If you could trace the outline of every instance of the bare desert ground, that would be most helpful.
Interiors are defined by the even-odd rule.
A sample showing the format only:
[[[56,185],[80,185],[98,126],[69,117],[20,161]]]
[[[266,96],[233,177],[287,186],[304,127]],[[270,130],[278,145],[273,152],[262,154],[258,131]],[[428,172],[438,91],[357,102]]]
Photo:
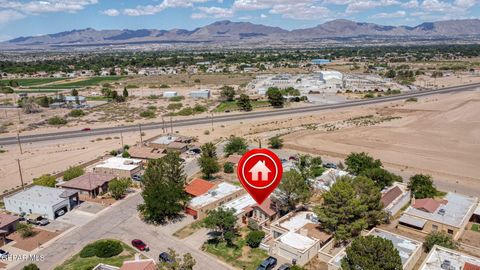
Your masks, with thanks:
[[[367,152],[383,161],[386,167],[391,169],[404,176],[408,176],[417,173],[425,173],[433,175],[439,188],[474,195],[480,193],[480,129],[480,91],[455,94],[441,95],[414,103],[405,104],[401,106],[376,109],[376,115],[388,114],[390,120],[374,125],[365,126],[349,125],[345,126],[340,123],[330,123],[330,131],[322,130],[302,130],[285,136],[285,143],[287,148],[315,154],[343,158],[351,152]]]

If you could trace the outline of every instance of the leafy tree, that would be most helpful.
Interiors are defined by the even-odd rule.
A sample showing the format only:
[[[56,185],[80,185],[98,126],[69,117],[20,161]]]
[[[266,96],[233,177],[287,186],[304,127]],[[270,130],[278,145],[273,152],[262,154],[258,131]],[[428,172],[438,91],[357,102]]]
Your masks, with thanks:
[[[278,188],[284,193],[287,204],[288,209],[294,209],[298,203],[304,203],[308,201],[312,194],[311,193],[310,187],[307,182],[297,170],[291,170],[284,173],[282,179]]]
[[[30,263],[32,264],[29,264],[23,267],[22,270],[40,270],[40,269],[36,264]]]
[[[390,69],[385,73],[385,77],[387,78],[391,78],[392,79],[396,77],[396,71],[392,69]]]
[[[266,93],[268,99],[270,103],[273,107],[283,107],[284,103],[284,99],[282,94],[280,90],[278,88],[274,87],[270,88],[269,88]]]
[[[353,236],[359,235],[362,230],[376,225],[386,218],[386,214],[382,210],[382,206],[380,202],[381,195],[379,189],[372,180],[365,177],[358,177],[354,180],[349,177],[341,177],[331,186],[330,190],[323,195],[324,204],[314,209],[323,227],[327,232],[334,233],[336,241],[345,242]]]
[[[50,187],[55,187],[56,182],[56,178],[53,176],[49,174],[46,174],[34,179],[33,180],[33,184],[36,185]]]
[[[374,168],[378,168],[382,167],[382,164],[380,160],[375,160],[375,159],[364,152],[360,153],[352,153],[345,158],[345,163],[347,166],[347,171],[353,174],[357,175],[361,173],[363,171],[367,169]]]
[[[52,99],[46,96],[43,96],[38,99],[38,105],[42,106],[40,107],[48,108],[50,104]]]
[[[220,171],[220,166],[216,158],[209,157],[204,155],[203,155],[198,159],[198,163],[206,179],[211,179],[212,175]]]
[[[127,91],[127,87],[124,87],[123,92],[123,96],[124,98],[128,98],[129,94],[128,89]]]
[[[225,240],[225,234],[228,232],[235,232],[235,227],[237,220],[234,209],[225,209],[221,207],[220,208],[209,211],[203,222],[205,228],[212,230],[216,232],[220,233],[219,238]]]
[[[79,166],[76,166],[72,167],[68,167],[70,168],[66,170],[63,175],[63,179],[64,181],[68,181],[75,178],[80,176],[84,174],[85,172],[83,168]]]
[[[169,257],[173,260],[173,264],[172,262],[160,262],[159,265],[159,269],[162,270],[192,270],[196,263],[195,259],[193,257],[190,253],[185,253],[181,258],[179,254],[177,254],[175,250],[174,250],[170,248],[168,250]]]
[[[323,173],[322,161],[321,157],[313,157],[309,155],[299,155],[298,159],[299,160],[295,161],[295,166],[302,176],[302,177],[306,182],[310,180],[312,178],[319,176],[318,173]]]
[[[347,270],[367,269],[372,270],[402,270],[403,268],[401,258],[398,251],[390,240],[379,237],[371,236],[364,237],[362,236],[355,239],[352,243],[346,250],[346,256],[342,259],[341,264],[342,269]]]
[[[237,105],[241,110],[246,111],[251,111],[252,109],[252,107],[249,96],[245,94],[241,94],[238,100],[237,101]]]
[[[125,158],[130,158],[131,156],[127,150],[124,150],[122,154],[122,157]]]
[[[71,95],[77,97],[79,94],[78,90],[76,89],[72,89],[71,91]]]
[[[248,147],[246,140],[240,137],[232,136],[228,139],[228,141],[226,145],[225,144],[224,152],[225,152],[227,156],[229,156],[236,153],[238,154],[242,154],[246,152]]]
[[[451,249],[455,249],[457,248],[457,244],[450,235],[445,233],[446,232],[438,232],[436,231],[431,233],[425,238],[424,247],[425,251],[428,252],[432,249],[434,245],[438,245],[447,248]]]
[[[395,182],[402,182],[402,177],[389,172],[386,170],[382,168],[370,168],[363,170],[360,174],[361,176],[365,176],[373,180],[377,185],[380,189],[390,186]]]
[[[223,167],[224,169],[224,173],[226,173],[230,174],[234,172],[234,164],[230,162],[226,162]]]
[[[14,80],[10,80],[8,85],[11,87],[19,87],[20,86],[18,82],[19,81]]]
[[[282,138],[278,136],[274,136],[269,139],[269,144],[271,148],[275,149],[279,149],[283,147],[283,140]]]
[[[119,96],[117,91],[114,90],[110,92],[110,98],[114,100],[116,100],[118,97]]]
[[[265,236],[265,232],[260,230],[255,230],[250,232],[249,232],[247,236],[246,237],[246,243],[252,248],[258,248],[262,240]]]
[[[49,123],[47,124],[54,125],[65,125],[67,122],[68,121],[64,118],[58,116],[54,116],[54,117],[49,118],[47,122]]]
[[[235,91],[233,87],[224,85],[221,89],[221,98],[228,101],[233,101],[235,96]]]
[[[184,191],[184,187],[186,179],[182,162],[178,153],[174,152],[169,152],[166,156],[160,159],[150,161],[142,178],[144,186],[142,192],[142,196],[145,202],[137,207],[146,221],[156,224],[161,224],[165,222],[169,219],[176,218],[183,209],[188,200],[188,196]]]
[[[413,197],[417,199],[430,198],[432,198],[440,194],[440,193],[436,188],[430,175],[429,175],[418,174],[411,177],[408,184],[408,187],[411,191]]]
[[[130,186],[131,184],[131,179],[127,178],[122,178],[120,179],[114,179],[108,183],[108,188],[113,198],[117,200],[123,197]]]
[[[210,142],[201,146],[202,154],[203,155],[213,158],[217,158],[216,145]]]

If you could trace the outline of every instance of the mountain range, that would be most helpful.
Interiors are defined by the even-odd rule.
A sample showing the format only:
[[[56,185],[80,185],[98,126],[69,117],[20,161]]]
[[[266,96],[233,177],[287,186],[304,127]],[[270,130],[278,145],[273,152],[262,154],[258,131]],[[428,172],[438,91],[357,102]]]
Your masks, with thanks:
[[[84,47],[125,45],[160,44],[200,44],[205,45],[242,44],[260,44],[275,43],[296,44],[304,42],[321,42],[329,40],[361,39],[434,39],[438,40],[447,39],[464,39],[480,37],[480,19],[455,20],[428,22],[412,27],[406,26],[389,26],[338,19],[321,24],[311,28],[287,30],[281,28],[245,22],[220,21],[192,30],[179,29],[165,30],[150,29],[128,30],[97,30],[90,28],[37,36],[20,37],[1,43],[2,47],[13,49],[43,47],[57,48],[66,47]]]

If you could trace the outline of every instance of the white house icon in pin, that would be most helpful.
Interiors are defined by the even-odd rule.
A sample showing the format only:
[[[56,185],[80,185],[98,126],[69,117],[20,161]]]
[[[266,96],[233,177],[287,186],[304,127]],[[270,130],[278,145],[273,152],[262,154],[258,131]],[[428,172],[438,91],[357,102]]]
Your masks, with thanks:
[[[259,174],[261,174],[261,180],[264,181],[268,181],[268,173],[271,173],[271,170],[265,165],[265,161],[258,161],[249,171],[252,175],[252,181],[258,181],[259,179]]]

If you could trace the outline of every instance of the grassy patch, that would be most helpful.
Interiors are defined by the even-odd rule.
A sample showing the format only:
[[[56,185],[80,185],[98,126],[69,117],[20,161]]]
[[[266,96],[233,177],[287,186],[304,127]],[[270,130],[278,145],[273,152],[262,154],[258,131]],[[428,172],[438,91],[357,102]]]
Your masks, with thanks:
[[[203,246],[203,250],[212,254],[224,261],[240,269],[255,270],[262,261],[268,257],[268,253],[265,251],[258,248],[251,248],[246,245],[246,240],[242,237],[237,237],[233,246],[229,246],[224,242],[216,242],[211,240],[206,242]]]
[[[108,258],[88,257],[90,258],[81,258],[79,254],[74,255],[73,257],[69,259],[59,266],[56,267],[55,270],[81,270],[92,269],[100,263],[102,263],[119,267],[122,265],[124,260],[130,260],[134,259],[135,251],[134,249],[122,242],[122,244],[124,251],[118,255]]]
[[[13,81],[17,81],[20,86],[28,87],[29,86],[41,85],[43,84],[50,83],[60,81],[67,79],[68,78],[32,78],[30,79],[13,79]],[[0,80],[0,84],[4,85],[8,84],[10,80]]]
[[[106,77],[94,77],[79,81],[66,83],[58,84],[54,84],[46,86],[36,87],[38,89],[67,89],[80,88],[97,85],[101,83],[105,83],[117,81],[122,79],[126,77],[123,76],[110,76]]]
[[[17,93],[56,93],[60,92],[60,90],[50,89],[31,89],[27,90],[19,90],[15,92]]]
[[[212,111],[217,112],[223,112],[227,110],[231,111],[235,111],[240,109],[239,108],[237,105],[236,101],[224,101],[226,102],[222,102]],[[267,101],[251,101],[251,104],[253,109],[257,108],[268,107],[270,106],[270,103]]]
[[[473,231],[480,232],[480,225],[478,224],[472,224],[471,230]]]

